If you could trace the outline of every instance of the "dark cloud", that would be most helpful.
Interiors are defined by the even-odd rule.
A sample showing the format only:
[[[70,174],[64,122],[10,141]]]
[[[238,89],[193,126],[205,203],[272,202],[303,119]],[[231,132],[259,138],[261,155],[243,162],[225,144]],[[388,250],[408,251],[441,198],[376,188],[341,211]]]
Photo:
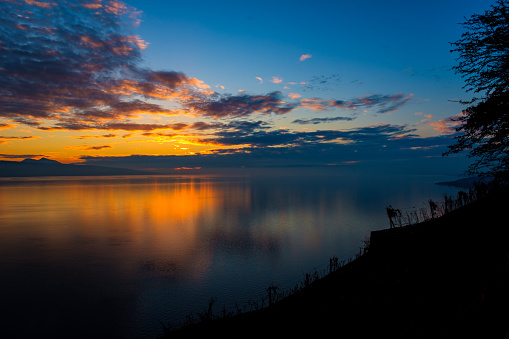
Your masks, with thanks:
[[[330,103],[330,106],[341,109],[356,109],[361,108],[365,109],[376,108],[376,113],[387,113],[398,110],[402,106],[410,100],[413,96],[412,94],[408,95],[403,94],[399,94],[391,95],[380,95],[380,94],[364,96],[348,101],[337,100]]]
[[[333,143],[313,142],[319,134],[312,133],[307,137],[306,142],[302,142],[284,146],[272,147],[263,147],[251,146],[238,149],[218,150],[212,153],[180,156],[159,156],[137,155],[113,157],[93,156],[83,156],[82,159],[88,164],[139,169],[151,168],[163,172],[170,172],[175,168],[193,168],[200,167],[205,171],[209,169],[219,169],[223,170],[245,168],[269,168],[280,167],[291,168],[345,166],[354,166],[354,170],[366,169],[375,174],[381,165],[386,170],[395,173],[405,170],[430,174],[432,170],[448,170],[455,175],[461,171],[465,164],[465,158],[448,158],[444,160],[441,154],[451,142],[451,136],[447,136],[424,138],[412,136],[411,131],[403,136],[399,133],[407,130],[403,127],[390,125],[347,131],[342,136],[356,137],[360,135],[364,137],[363,141],[351,143]],[[329,139],[337,136],[336,131],[320,131],[322,135]],[[288,133],[281,133],[285,138],[289,138]],[[270,137],[276,140],[276,135],[272,133]],[[276,142],[281,142],[282,137]]]
[[[371,145],[376,144],[383,144],[394,138],[409,137],[415,137],[411,133],[415,131],[404,126],[390,125],[376,125],[343,131],[337,130],[324,130],[309,132],[284,130],[286,129],[270,130],[266,131],[255,128],[251,129],[238,129],[234,130],[226,129],[215,133],[213,137],[207,138],[199,139],[200,142],[226,146],[233,146],[248,145],[259,148],[272,147],[293,146],[292,147],[331,142],[344,143],[367,144]]]
[[[110,145],[100,145],[92,146],[86,145],[83,145],[79,146],[68,146],[64,147],[65,149],[76,150],[84,150],[82,151],[96,150],[109,149],[114,148]]]
[[[72,117],[83,121],[114,120],[124,117],[130,117],[136,113],[176,114],[171,110],[154,103],[147,103],[146,99],[162,99],[179,96],[189,92],[192,86],[203,86],[199,81],[177,72],[148,70],[141,67],[141,53],[147,44],[128,30],[137,24],[136,11],[120,1],[92,3],[79,0],[58,0],[49,2],[2,1],[0,35],[0,117],[7,117],[21,123],[36,126],[43,120],[60,120]]]
[[[0,154],[0,158],[9,159],[23,159],[30,158],[41,157],[44,155],[38,154]]]
[[[402,106],[408,102],[413,96],[412,94],[407,95],[403,94],[387,95],[375,94],[377,95],[372,95],[364,96],[348,100],[337,100],[314,98],[308,98],[300,100],[299,106],[302,107],[317,111],[326,111],[332,108],[338,109],[353,110],[361,109],[365,110],[374,108],[376,113],[387,113],[398,110]]]
[[[45,131],[66,130],[78,131],[81,130],[111,130],[134,131],[148,131],[168,129],[179,130],[186,128],[188,125],[184,123],[162,124],[141,123],[121,122],[92,123],[89,123],[77,120],[69,120],[56,123],[54,126],[50,127],[41,126],[36,129]]]
[[[293,121],[292,122],[292,123],[301,124],[316,124],[333,122],[338,121],[350,121],[355,119],[355,117],[325,117],[327,118],[322,118],[302,119],[297,119]]]
[[[199,98],[194,98],[185,102],[191,112],[213,117],[217,118],[230,117],[242,117],[251,115],[256,113],[261,114],[274,114],[279,115],[289,113],[298,106],[283,100],[281,92],[272,92],[265,95],[250,95],[246,94],[232,95],[228,94],[222,95],[217,94],[214,96]]]

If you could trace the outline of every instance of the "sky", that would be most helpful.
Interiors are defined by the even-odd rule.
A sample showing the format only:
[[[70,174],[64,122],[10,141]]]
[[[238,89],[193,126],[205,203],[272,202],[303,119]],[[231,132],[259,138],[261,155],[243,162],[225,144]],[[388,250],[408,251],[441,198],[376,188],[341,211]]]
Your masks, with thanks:
[[[62,162],[149,169],[170,173],[182,170],[198,173],[214,168],[258,168],[321,166],[335,168],[383,168],[391,172],[407,168],[425,171],[455,171],[467,165],[464,155],[444,158],[441,154],[452,144],[458,117],[464,107],[458,100],[468,100],[472,95],[464,90],[464,79],[452,69],[458,63],[450,44],[462,36],[464,19],[489,9],[490,2],[474,0],[422,1],[214,1],[0,0],[0,160],[19,160],[44,157]]]

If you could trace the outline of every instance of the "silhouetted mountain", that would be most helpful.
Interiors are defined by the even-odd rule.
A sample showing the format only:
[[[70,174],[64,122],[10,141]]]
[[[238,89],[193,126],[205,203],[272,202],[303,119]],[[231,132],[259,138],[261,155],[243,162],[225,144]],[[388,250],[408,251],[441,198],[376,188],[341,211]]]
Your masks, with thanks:
[[[38,159],[40,160],[32,159],[28,158],[23,160],[22,163],[41,164],[62,164],[58,162],[59,161],[49,159],[42,157],[44,158]]]
[[[57,161],[44,158],[38,160],[32,159],[25,159],[21,162],[11,161],[0,161],[0,177],[19,177],[42,176],[91,176],[114,175],[140,175],[159,174],[154,172],[133,170],[129,169],[97,166],[74,164],[63,164]]]

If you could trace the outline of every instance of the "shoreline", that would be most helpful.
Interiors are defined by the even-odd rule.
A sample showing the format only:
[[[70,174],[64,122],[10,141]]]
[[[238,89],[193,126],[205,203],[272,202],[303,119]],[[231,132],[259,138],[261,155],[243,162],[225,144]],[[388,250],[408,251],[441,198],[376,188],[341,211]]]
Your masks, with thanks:
[[[505,213],[508,199],[506,190],[492,192],[485,197],[449,212],[441,217],[416,224],[371,232],[369,249],[366,253],[335,271],[315,281],[310,285],[263,309],[217,319],[209,320],[167,331],[160,338],[183,338],[216,334],[226,338],[243,337],[259,338],[268,335],[298,335],[329,336],[331,330],[348,338],[400,337],[407,338],[443,338],[447,337],[478,338],[504,338],[509,328],[509,311],[506,306],[509,301],[508,256],[509,252],[507,219]]]

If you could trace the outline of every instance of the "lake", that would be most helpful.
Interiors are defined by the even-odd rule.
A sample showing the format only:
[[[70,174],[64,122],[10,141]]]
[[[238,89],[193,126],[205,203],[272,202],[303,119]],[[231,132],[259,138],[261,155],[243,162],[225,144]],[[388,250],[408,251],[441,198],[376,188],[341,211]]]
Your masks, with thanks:
[[[0,298],[2,302],[3,337],[74,338],[153,338],[163,331],[160,322],[177,324],[190,314],[205,311],[211,298],[217,298],[213,309],[218,315],[223,308],[230,310],[261,301],[267,287],[273,284],[284,290],[303,282],[304,274],[325,270],[332,255],[344,260],[354,257],[371,231],[389,227],[384,208],[389,205],[403,210],[424,206],[429,199],[440,200],[443,193],[455,195],[458,188],[438,185],[434,182],[457,179],[437,176],[405,176],[327,175],[308,175],[240,176],[205,175],[159,176],[7,178],[0,180]]]

